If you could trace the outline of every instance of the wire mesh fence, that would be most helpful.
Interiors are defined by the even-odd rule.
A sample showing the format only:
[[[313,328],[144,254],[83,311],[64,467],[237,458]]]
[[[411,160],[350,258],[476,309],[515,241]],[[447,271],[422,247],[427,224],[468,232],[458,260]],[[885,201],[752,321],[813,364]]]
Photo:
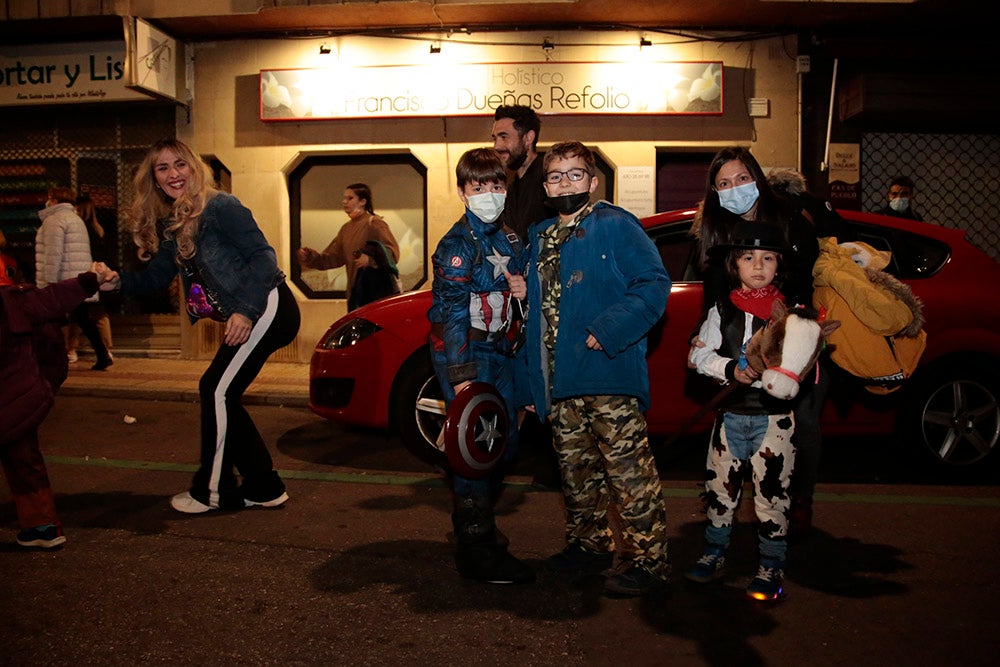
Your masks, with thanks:
[[[864,210],[875,211],[886,206],[890,181],[898,175],[909,176],[914,182],[913,207],[927,222],[965,230],[969,241],[1000,262],[1000,135],[944,134],[909,134],[869,133],[862,138],[862,198]]]

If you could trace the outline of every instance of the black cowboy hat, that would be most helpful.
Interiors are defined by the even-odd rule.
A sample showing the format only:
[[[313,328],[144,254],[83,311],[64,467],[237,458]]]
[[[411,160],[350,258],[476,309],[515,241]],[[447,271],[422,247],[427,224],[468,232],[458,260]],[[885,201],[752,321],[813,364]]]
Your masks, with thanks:
[[[716,245],[708,249],[708,255],[715,257],[723,257],[729,252],[736,249],[755,249],[787,252],[791,250],[785,234],[784,228],[778,224],[760,221],[741,221],[735,226],[730,243]]]

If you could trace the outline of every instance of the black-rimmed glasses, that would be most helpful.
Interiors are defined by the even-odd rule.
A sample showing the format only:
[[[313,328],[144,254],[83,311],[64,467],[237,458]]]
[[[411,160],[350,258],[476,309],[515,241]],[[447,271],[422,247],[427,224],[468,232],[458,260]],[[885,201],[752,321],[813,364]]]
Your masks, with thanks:
[[[579,168],[574,168],[566,171],[550,171],[546,173],[545,178],[547,183],[552,184],[557,184],[561,182],[564,176],[571,182],[578,182],[583,180],[587,176],[591,176],[587,170]]]

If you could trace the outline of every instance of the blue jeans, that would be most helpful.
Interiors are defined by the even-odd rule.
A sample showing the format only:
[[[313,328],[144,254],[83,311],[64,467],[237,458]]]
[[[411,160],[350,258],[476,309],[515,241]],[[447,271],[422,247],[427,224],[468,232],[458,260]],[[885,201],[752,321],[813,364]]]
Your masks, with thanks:
[[[509,425],[506,448],[501,459],[488,477],[484,479],[474,480],[453,474],[452,479],[453,492],[460,497],[489,497],[502,483],[506,470],[516,457],[518,446],[517,416],[514,400],[514,362],[512,358],[497,352],[493,344],[488,342],[470,341],[469,345],[477,368],[477,375],[473,380],[491,384],[504,399]],[[432,361],[447,407],[455,397],[454,388],[447,378],[447,359],[444,351],[436,351],[431,347]]]

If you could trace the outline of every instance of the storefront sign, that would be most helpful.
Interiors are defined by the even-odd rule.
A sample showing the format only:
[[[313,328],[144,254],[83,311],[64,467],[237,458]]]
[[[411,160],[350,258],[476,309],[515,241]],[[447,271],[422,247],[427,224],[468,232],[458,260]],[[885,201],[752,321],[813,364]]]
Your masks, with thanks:
[[[661,114],[716,115],[723,113],[722,62],[576,63],[541,62],[537,63],[515,63],[365,67],[336,67],[322,69],[260,70],[260,116],[263,121],[357,118],[488,115],[498,106],[517,104],[529,106],[541,114]]]
[[[0,106],[77,103],[103,101],[149,100],[148,96],[126,88],[124,78],[125,43],[118,41],[64,44],[52,44],[41,46],[0,46]]]
[[[830,143],[829,148],[829,184],[830,190],[829,197],[831,202],[835,207],[851,210],[861,210],[860,173],[860,144],[852,144]]]
[[[126,85],[155,97],[165,98],[174,101],[179,101],[179,78],[182,74],[181,69],[183,44],[138,18],[125,17],[126,48],[127,52],[125,74]]]

